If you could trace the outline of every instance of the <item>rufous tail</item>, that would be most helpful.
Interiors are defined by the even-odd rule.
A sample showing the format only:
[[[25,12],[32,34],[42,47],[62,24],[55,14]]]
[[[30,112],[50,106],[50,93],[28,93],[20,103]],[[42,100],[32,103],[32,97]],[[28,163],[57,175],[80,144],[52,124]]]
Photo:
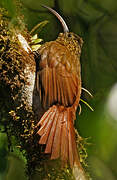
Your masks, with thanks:
[[[75,133],[73,123],[73,114],[70,108],[66,108],[62,106],[58,106],[52,105],[54,106],[50,107],[48,111],[44,113],[44,114],[37,125],[38,126],[40,126],[40,128],[37,133],[41,136],[39,142],[39,144],[46,144],[45,153],[47,153],[51,154],[51,159],[56,159],[60,157],[62,161],[62,162],[69,163],[71,168],[72,168],[74,164],[80,165],[75,138]]]

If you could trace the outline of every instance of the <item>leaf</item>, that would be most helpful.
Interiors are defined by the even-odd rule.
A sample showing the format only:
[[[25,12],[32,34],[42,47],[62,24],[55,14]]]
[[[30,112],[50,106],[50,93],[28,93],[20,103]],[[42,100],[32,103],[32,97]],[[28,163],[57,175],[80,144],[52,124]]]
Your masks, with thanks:
[[[43,39],[35,39],[34,41],[33,39],[31,43],[36,44],[37,44],[43,41]]]
[[[32,45],[31,47],[33,51],[37,51],[40,47],[42,45],[39,44],[37,45]]]
[[[39,33],[48,22],[47,20],[41,22],[40,23],[33,27],[33,28],[30,33],[31,34],[33,34],[38,28],[38,31]]]
[[[81,101],[87,106],[88,106],[91,111],[94,111],[94,109],[85,101],[81,99],[79,100]]]

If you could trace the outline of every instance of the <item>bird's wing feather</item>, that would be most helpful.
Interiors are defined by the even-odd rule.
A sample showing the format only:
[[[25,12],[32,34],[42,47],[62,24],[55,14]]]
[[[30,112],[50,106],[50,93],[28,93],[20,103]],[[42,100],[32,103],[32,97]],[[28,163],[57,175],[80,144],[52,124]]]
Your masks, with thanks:
[[[41,60],[39,64],[39,71],[37,74],[39,81],[37,81],[37,91],[40,92],[41,92],[41,103],[43,106],[44,107],[48,107],[54,104],[57,104],[62,105],[66,107],[71,106],[74,102],[76,98],[78,91],[79,82],[80,82],[76,73],[72,72],[72,70],[68,71],[68,68],[66,68],[67,59],[63,63],[62,59],[64,58],[65,60],[65,56],[67,52],[63,49],[63,55],[60,50],[59,52],[58,45],[57,47],[55,43],[54,48],[54,52],[52,51],[52,47],[51,47],[46,50],[46,48],[42,51],[41,52]],[[67,54],[66,58],[69,58]]]

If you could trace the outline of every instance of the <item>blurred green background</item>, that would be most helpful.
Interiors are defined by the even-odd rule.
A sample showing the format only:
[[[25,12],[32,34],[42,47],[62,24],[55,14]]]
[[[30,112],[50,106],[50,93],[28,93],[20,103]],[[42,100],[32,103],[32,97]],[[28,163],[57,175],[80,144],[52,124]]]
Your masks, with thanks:
[[[76,126],[81,136],[85,138],[89,138],[87,148],[88,155],[87,162],[88,166],[86,168],[93,180],[117,180],[117,153],[116,155],[117,147],[117,1],[115,0],[48,0],[22,0],[22,5],[20,12],[24,15],[24,19],[29,31],[38,23],[44,20],[48,20],[49,22],[43,30],[38,34],[40,38],[44,39],[45,42],[56,39],[59,33],[62,29],[57,19],[45,9],[41,7],[41,3],[53,8],[62,15],[69,27],[70,31],[74,32],[82,37],[84,41],[84,45],[82,51],[81,61],[82,73],[82,86],[89,90],[95,97],[91,98],[83,92],[81,98],[87,100],[90,105],[96,110],[92,113],[85,105],[81,103],[82,109],[81,115],[77,117]],[[20,152],[14,151],[14,153],[9,153],[7,147],[7,139],[6,134],[0,133],[0,180],[24,180],[28,178],[24,175],[25,169],[25,159],[21,158]],[[17,13],[15,2],[15,0],[0,0],[0,6],[7,9],[11,18],[11,22],[13,22]]]

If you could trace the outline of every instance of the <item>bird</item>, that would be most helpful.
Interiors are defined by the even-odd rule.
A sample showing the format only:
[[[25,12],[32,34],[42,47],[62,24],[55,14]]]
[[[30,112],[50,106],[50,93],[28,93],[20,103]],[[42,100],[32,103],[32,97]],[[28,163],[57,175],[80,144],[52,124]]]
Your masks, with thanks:
[[[74,33],[69,31],[68,27],[62,17],[53,9],[47,6],[43,5],[43,7],[48,9],[52,13],[56,16],[61,23],[63,28],[63,32],[59,33],[57,39],[52,41],[46,42],[38,49],[37,56],[37,62],[36,85],[36,90],[39,96],[40,105],[39,116],[39,120],[36,125],[37,131],[37,135],[40,137],[38,143],[46,146],[44,152],[46,154],[50,154],[50,159],[60,159],[64,164],[68,164],[72,169],[75,164],[81,167],[79,154],[76,142],[76,137],[74,125],[74,121],[76,120],[76,112],[79,105],[81,94],[82,87],[81,76],[81,72],[80,59],[83,42],[82,38],[78,35]]]

